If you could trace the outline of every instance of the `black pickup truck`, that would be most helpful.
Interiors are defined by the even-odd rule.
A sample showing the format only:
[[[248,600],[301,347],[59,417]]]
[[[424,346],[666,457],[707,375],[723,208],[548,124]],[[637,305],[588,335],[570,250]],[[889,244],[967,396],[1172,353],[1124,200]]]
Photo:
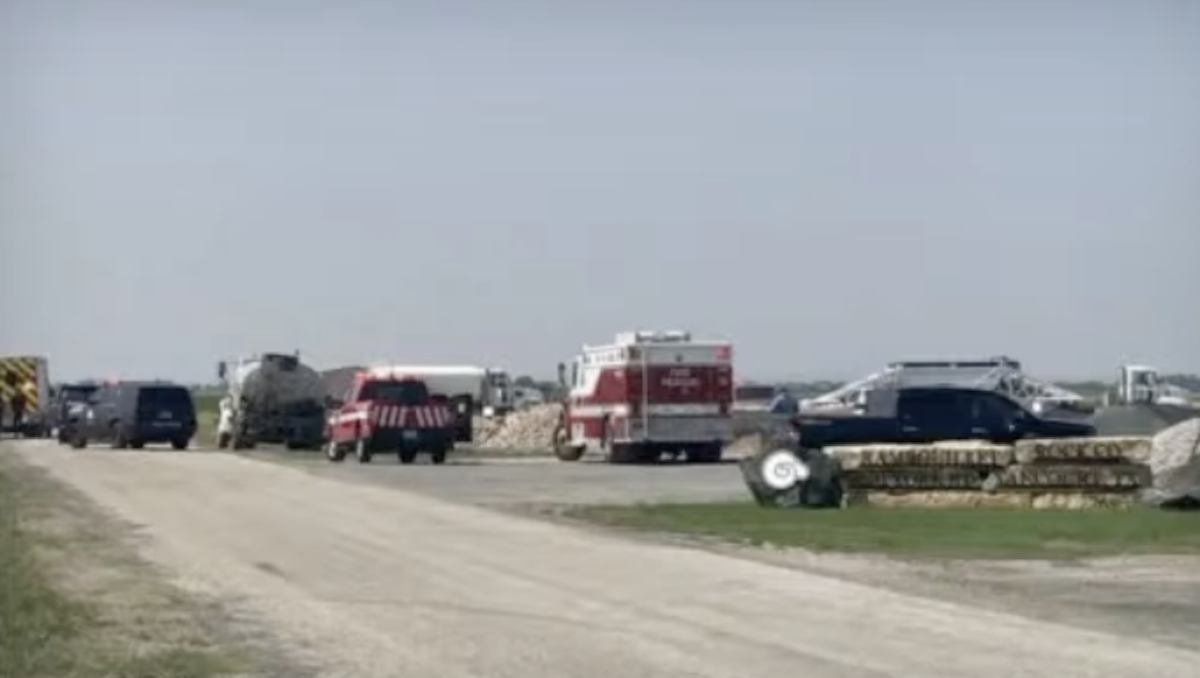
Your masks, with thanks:
[[[947,440],[980,440],[998,443],[1010,443],[1023,438],[1058,438],[1095,436],[1096,428],[1084,422],[1041,418],[1014,401],[996,391],[957,387],[910,387],[895,389],[882,389],[868,393],[865,411],[861,413],[802,413],[792,420],[792,426],[803,448],[815,449],[836,445],[871,444],[875,443],[916,444]]]

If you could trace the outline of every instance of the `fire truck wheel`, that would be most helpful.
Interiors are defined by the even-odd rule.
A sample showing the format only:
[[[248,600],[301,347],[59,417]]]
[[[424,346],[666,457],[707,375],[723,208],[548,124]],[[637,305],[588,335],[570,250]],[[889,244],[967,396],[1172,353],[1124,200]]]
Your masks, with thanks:
[[[411,464],[415,462],[418,453],[414,450],[404,449],[398,453],[399,460],[401,464]]]
[[[361,464],[370,463],[374,454],[368,449],[368,441],[364,438],[359,438],[355,444],[355,456],[357,461]]]
[[[431,451],[431,462],[436,465],[444,464],[447,458],[447,450],[444,448],[439,448]]]
[[[574,446],[570,444],[569,435],[565,426],[561,422],[556,428],[553,435],[553,448],[558,459],[564,461],[577,461],[582,458],[585,450],[584,446]]]
[[[341,462],[345,459],[346,453],[342,447],[332,440],[330,440],[325,447],[325,457],[331,462]]]

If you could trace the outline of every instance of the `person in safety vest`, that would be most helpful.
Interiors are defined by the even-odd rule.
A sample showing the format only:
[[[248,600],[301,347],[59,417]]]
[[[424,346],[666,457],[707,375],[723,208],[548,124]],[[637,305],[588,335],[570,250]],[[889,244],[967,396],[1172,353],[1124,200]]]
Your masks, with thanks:
[[[25,395],[23,390],[18,390],[13,395],[11,399],[12,421],[13,430],[19,433],[23,425],[25,412],[27,404]]]
[[[234,414],[232,397],[227,395],[219,401],[219,414],[217,430],[218,436],[228,435],[231,436],[233,432],[233,420]]]

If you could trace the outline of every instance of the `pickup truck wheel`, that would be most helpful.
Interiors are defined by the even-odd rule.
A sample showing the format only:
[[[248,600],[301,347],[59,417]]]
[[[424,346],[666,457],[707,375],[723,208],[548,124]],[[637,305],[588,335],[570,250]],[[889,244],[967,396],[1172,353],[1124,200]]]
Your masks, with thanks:
[[[178,438],[171,441],[171,447],[175,450],[183,451],[187,449],[189,445],[189,439],[185,438]]]
[[[127,443],[131,449],[140,450],[144,448],[146,444],[142,441],[134,440]]]
[[[70,441],[70,447],[74,449],[85,449],[88,445],[88,441],[86,437],[76,434]]]
[[[330,440],[325,447],[325,455],[328,461],[337,463],[341,462],[345,459],[346,453],[344,449],[338,444],[332,440]]]
[[[400,463],[407,465],[415,462],[417,455],[415,450],[406,449],[399,451],[398,456]]]
[[[431,462],[436,465],[440,465],[445,463],[447,458],[447,450],[444,448],[438,448],[431,451]]]
[[[364,438],[360,438],[355,443],[355,459],[361,464],[366,464],[371,462],[373,455],[368,446],[368,441]]]

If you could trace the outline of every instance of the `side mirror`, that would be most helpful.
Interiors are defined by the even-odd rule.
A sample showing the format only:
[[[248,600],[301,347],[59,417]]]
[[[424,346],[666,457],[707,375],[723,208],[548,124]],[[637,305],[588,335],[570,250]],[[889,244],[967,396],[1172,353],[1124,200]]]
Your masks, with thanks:
[[[557,366],[557,370],[558,382],[561,387],[566,388],[567,384],[566,379],[566,367],[565,363],[560,362]]]
[[[227,372],[227,367],[226,362],[222,361],[217,364],[217,373],[218,379],[224,380],[226,376]]]

